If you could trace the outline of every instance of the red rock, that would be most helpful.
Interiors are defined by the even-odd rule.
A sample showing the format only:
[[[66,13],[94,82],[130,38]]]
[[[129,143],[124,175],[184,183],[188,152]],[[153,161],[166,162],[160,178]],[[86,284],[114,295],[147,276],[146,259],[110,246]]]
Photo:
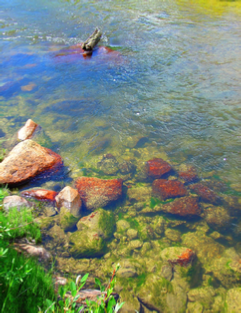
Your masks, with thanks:
[[[113,179],[105,180],[97,178],[82,177],[77,180],[75,185],[78,191],[83,202],[87,209],[91,210],[108,205],[109,203],[118,199],[122,196],[122,187],[123,181],[120,179]]]
[[[187,171],[183,171],[179,172],[179,177],[185,181],[185,182],[189,183],[194,181],[198,179],[198,177],[196,171],[194,167],[189,167]]]
[[[54,191],[50,190],[42,189],[33,189],[31,190],[26,190],[21,192],[21,196],[32,198],[42,201],[49,201],[54,202],[56,197],[58,193]]]
[[[150,160],[146,162],[146,164],[148,176],[155,178],[159,178],[163,175],[167,173],[172,169],[170,165],[167,162],[160,158],[155,158],[152,160]]]
[[[191,197],[182,197],[184,198],[177,199],[170,203],[164,204],[161,208],[161,210],[166,212],[168,213],[175,214],[180,216],[184,216],[195,215],[200,216],[201,212],[201,210],[198,204],[197,198]]]
[[[196,194],[200,196],[201,200],[212,203],[216,203],[218,199],[216,194],[210,189],[204,185],[199,183],[198,183],[190,186],[190,189],[194,191]]]
[[[0,184],[6,184],[10,185],[15,184],[19,184],[25,182],[41,173],[48,171],[56,171],[63,164],[60,156],[49,149],[45,148],[41,146],[37,143],[29,139],[21,142],[15,146],[9,154],[0,164]]]
[[[24,126],[18,131],[18,138],[19,140],[23,140],[30,139],[32,136],[34,132],[38,125],[39,124],[37,124],[33,121],[30,119],[28,119]]]
[[[167,200],[165,199],[179,197],[187,195],[187,191],[183,184],[180,182],[175,180],[155,179],[152,185],[152,189],[154,196],[155,196],[162,199],[163,200]]]

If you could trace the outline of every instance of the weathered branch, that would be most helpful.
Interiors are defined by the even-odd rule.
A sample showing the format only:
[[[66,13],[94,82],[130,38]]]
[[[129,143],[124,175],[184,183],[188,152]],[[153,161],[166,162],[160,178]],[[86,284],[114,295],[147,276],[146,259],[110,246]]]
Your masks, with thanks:
[[[94,32],[82,45],[82,49],[88,51],[92,51],[94,48],[98,43],[99,42],[102,35],[102,34],[98,28],[96,28]]]

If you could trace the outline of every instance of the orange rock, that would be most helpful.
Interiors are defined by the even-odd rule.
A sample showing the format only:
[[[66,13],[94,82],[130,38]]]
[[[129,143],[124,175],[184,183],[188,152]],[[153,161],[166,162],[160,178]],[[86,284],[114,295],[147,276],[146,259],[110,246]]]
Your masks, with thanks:
[[[165,200],[169,198],[172,198],[184,196],[187,194],[187,191],[183,184],[179,181],[173,180],[157,179],[153,181],[152,188],[154,196],[161,198],[163,200]]]
[[[58,193],[54,191],[50,190],[42,189],[34,189],[30,190],[26,190],[21,192],[21,196],[27,197],[34,198],[41,201],[49,201],[54,202],[56,197]]]
[[[164,204],[161,208],[163,211],[169,213],[181,216],[186,216],[195,215],[200,216],[201,212],[201,210],[198,204],[197,198],[191,197],[182,197],[184,198],[177,199],[170,203]]]
[[[34,132],[38,125],[39,124],[37,124],[33,121],[30,119],[28,119],[24,126],[18,131],[18,138],[19,140],[23,140],[30,139],[32,136]]]
[[[60,156],[49,149],[43,147],[38,144],[30,139],[21,142],[13,148],[9,154],[0,164],[0,184],[6,184],[10,185],[23,183],[39,174],[47,171],[48,170],[57,170],[63,164]]]
[[[82,177],[77,180],[75,185],[86,208],[90,210],[93,210],[97,208],[106,206],[111,202],[119,199],[122,195],[122,189],[123,181],[120,179],[113,179],[105,180],[97,178]]]
[[[160,158],[155,158],[152,160],[150,160],[146,162],[146,164],[148,176],[155,178],[159,178],[163,175],[167,173],[172,169],[169,163]]]

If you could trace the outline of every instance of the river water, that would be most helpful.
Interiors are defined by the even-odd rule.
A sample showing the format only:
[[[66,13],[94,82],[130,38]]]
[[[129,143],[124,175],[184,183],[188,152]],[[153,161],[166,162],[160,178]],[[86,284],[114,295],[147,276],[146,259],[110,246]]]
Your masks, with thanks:
[[[236,298],[232,292],[240,283],[240,269],[234,267],[222,276],[215,273],[227,270],[228,264],[238,257],[241,247],[239,243],[241,236],[240,214],[241,210],[241,165],[240,160],[241,126],[240,120],[241,78],[241,1],[198,0],[92,1],[0,0],[0,138],[7,149],[9,140],[29,117],[42,126],[44,134],[39,142],[63,156],[65,168],[59,176],[43,182],[41,186],[59,190],[80,176],[90,172],[97,177],[102,177],[95,169],[103,154],[110,153],[120,160],[131,160],[137,167],[155,157],[161,157],[177,168],[182,164],[194,166],[200,179],[224,199],[220,206],[230,217],[229,225],[223,228],[221,223],[207,224],[203,219],[187,222],[187,227],[174,222],[167,227],[178,231],[182,237],[176,241],[163,235],[144,240],[151,243],[154,251],[155,244],[164,238],[161,247],[183,246],[202,251],[198,256],[202,269],[199,283],[189,283],[188,288],[183,285],[180,294],[185,293],[185,305],[175,308],[158,299],[159,295],[157,289],[150,291],[152,300],[143,300],[142,309],[147,311],[153,303],[155,311],[172,312],[220,312],[220,307],[226,305],[230,311],[228,300]],[[134,275],[127,278],[128,284],[121,292],[129,310],[139,310],[137,298],[129,299],[125,292],[142,295],[149,290],[148,279],[155,282],[154,265],[147,266],[147,259],[155,258],[150,254],[133,251],[129,255],[119,254],[119,260],[127,259],[140,264]],[[94,55],[90,58],[84,58],[80,55],[65,53],[68,47],[82,42],[92,33],[97,25],[103,33],[100,45],[114,49],[112,53]],[[129,214],[128,207],[134,208],[128,201],[117,208],[119,218],[136,218],[139,224],[150,225],[153,215]],[[139,178],[131,177],[125,184],[135,187],[135,183],[144,183]],[[209,251],[217,248],[219,252],[213,255],[215,267],[210,265]],[[123,247],[109,243],[109,253]],[[36,181],[20,188],[39,187],[40,182]],[[189,292],[197,287],[203,291],[195,294],[192,299]],[[175,281],[171,293],[173,297],[177,295]],[[106,259],[97,259],[99,269]],[[89,264],[86,269],[98,275]],[[204,211],[208,204],[201,204]],[[113,261],[118,261],[118,253]],[[212,301],[207,297],[212,293]],[[200,235],[204,239],[199,243]]]

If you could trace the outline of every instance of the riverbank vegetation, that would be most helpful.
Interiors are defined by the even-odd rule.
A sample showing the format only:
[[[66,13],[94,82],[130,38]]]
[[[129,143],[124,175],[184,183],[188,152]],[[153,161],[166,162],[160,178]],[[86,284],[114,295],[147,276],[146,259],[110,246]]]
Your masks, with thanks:
[[[85,310],[83,306],[77,306],[77,301],[79,297],[78,292],[85,284],[89,274],[77,278],[76,282],[70,281],[66,286],[61,286],[57,293],[54,291],[53,268],[47,270],[34,259],[19,253],[14,247],[14,243],[22,238],[31,243],[37,243],[41,241],[41,232],[38,224],[34,222],[34,217],[30,209],[12,209],[7,212],[3,211],[2,204],[4,197],[8,196],[9,192],[7,188],[0,188],[0,284],[1,288],[0,297],[0,313],[15,312],[23,312],[27,313],[42,312],[78,312],[82,309],[86,312],[105,312],[106,301],[108,303],[107,312],[117,312],[122,305],[117,303],[112,294],[115,282],[115,274],[118,269],[118,266],[114,272],[110,283],[105,293],[102,294],[97,302],[93,301],[86,301],[87,308]],[[96,283],[103,293],[105,289],[97,278]],[[69,292],[70,296],[65,297]]]

